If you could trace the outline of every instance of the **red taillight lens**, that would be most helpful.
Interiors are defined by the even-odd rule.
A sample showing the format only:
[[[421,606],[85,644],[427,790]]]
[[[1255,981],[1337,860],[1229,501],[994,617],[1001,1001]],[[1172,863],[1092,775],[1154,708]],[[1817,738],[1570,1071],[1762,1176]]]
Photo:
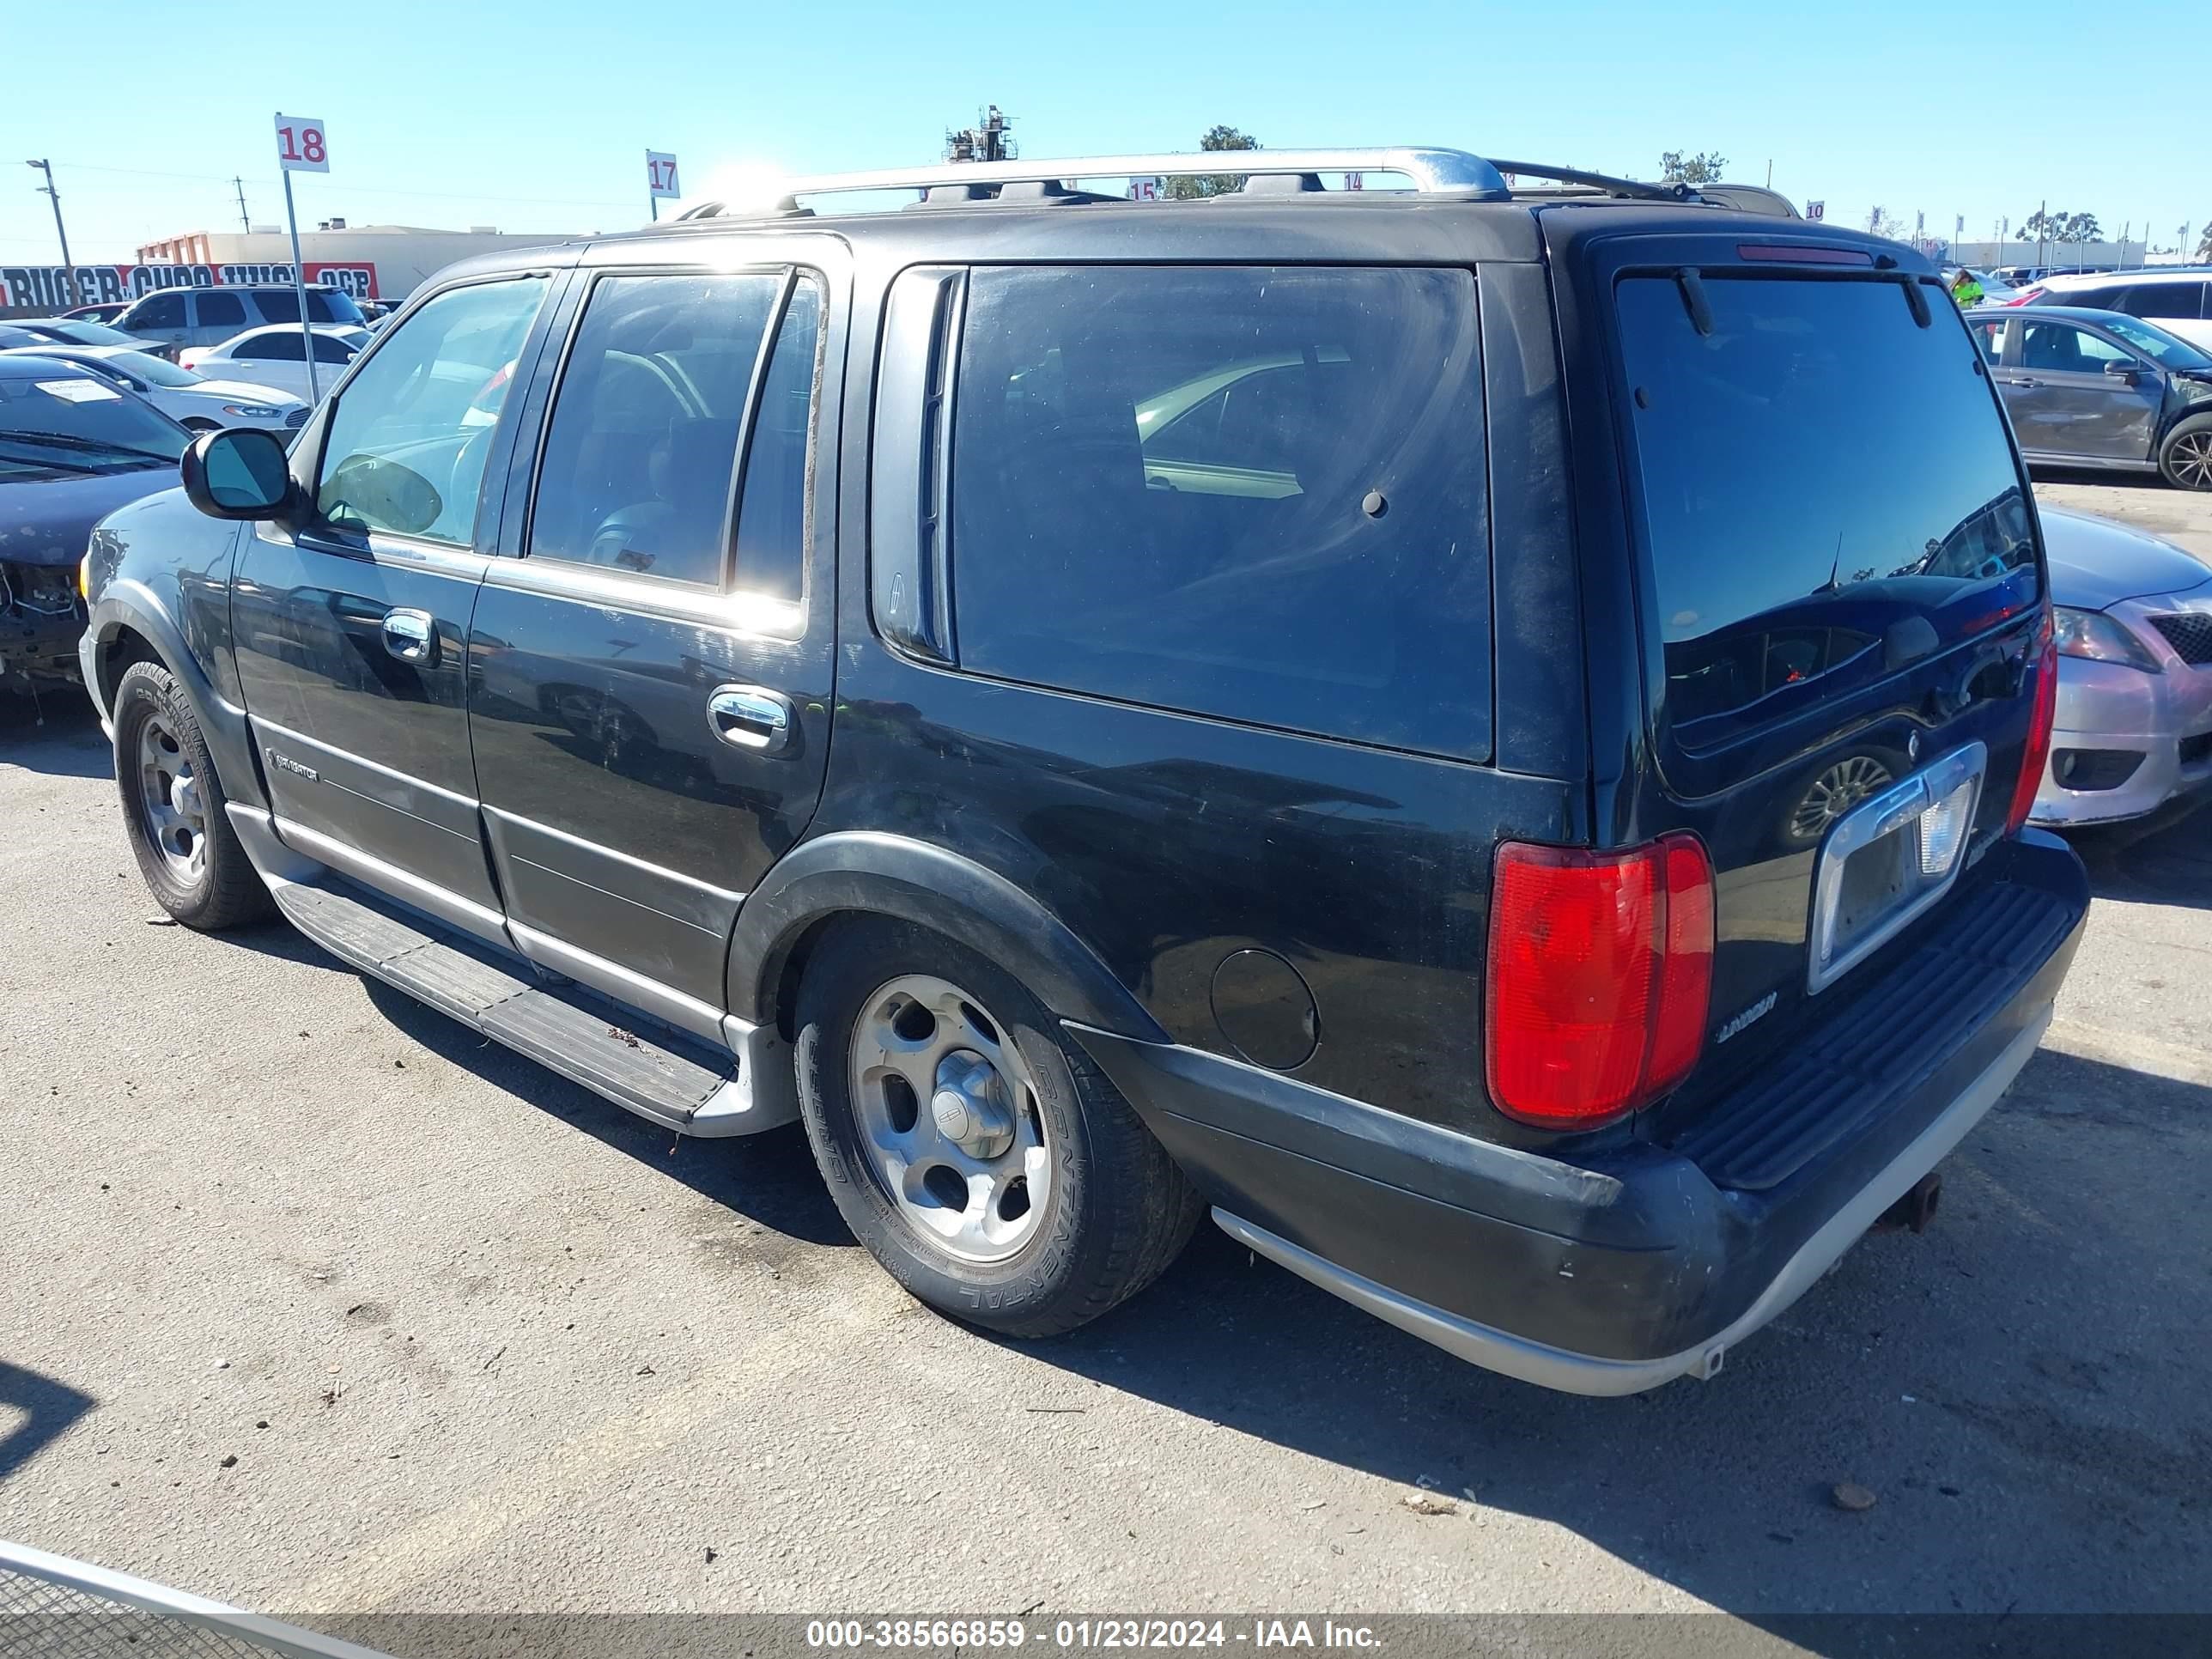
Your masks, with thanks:
[[[2007,834],[2013,834],[2026,825],[2047,768],[2055,720],[2059,664],[2050,608],[2046,601],[2034,669],[2037,679],[2031,725],[2007,820]]]
[[[1704,847],[1693,836],[1675,835],[1626,852],[1599,852],[1512,842],[1499,847],[1495,866],[1488,958],[1486,1058],[1490,1094],[1501,1109],[1527,1122],[1555,1129],[1585,1129],[1650,1102],[1683,1080],[1701,1053],[1708,1009],[1714,927],[1712,874]]]
[[[2019,306],[2031,303],[2045,291],[2041,286],[2035,286],[2026,289],[2003,301],[2006,306]]]

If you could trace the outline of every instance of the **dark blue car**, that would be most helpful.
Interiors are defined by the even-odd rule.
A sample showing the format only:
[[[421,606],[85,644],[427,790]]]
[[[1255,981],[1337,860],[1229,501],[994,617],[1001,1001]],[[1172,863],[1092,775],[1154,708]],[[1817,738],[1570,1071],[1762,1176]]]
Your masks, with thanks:
[[[175,484],[177,462],[191,434],[145,403],[76,365],[31,355],[0,356],[0,690],[21,690],[46,684],[79,681],[76,647],[86,614],[76,577],[93,524],[117,507]]]

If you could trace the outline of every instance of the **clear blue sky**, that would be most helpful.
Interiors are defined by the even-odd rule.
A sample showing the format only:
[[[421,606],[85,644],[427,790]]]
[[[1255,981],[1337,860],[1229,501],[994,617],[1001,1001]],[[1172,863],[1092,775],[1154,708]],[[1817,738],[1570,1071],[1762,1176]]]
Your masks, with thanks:
[[[541,0],[526,7],[473,0],[337,0],[290,6],[103,0],[95,23],[50,19],[0,106],[0,264],[56,259],[49,207],[15,157],[51,156],[80,261],[124,259],[143,240],[238,223],[228,178],[240,173],[255,223],[282,219],[270,115],[276,107],[328,121],[334,170],[298,180],[302,222],[325,218],[551,232],[622,228],[644,220],[643,149],[677,151],[693,195],[723,166],[817,170],[936,160],[944,131],[998,101],[1030,156],[1191,147],[1207,125],[1226,121],[1273,145],[1421,143],[1653,177],[1665,149],[1717,149],[1738,178],[1826,202],[1832,221],[1863,224],[1872,204],[1944,235],[1959,213],[1975,239],[2047,202],[2169,243],[2212,215],[2212,173],[2194,130],[2193,81],[2212,53],[2212,10],[2197,0],[2151,0],[2107,28],[2051,0],[1980,5],[1709,2],[1678,9],[1615,3],[1495,6],[1412,0],[1385,7],[1300,1],[1013,6]],[[84,43],[88,74],[70,73],[70,41]]]

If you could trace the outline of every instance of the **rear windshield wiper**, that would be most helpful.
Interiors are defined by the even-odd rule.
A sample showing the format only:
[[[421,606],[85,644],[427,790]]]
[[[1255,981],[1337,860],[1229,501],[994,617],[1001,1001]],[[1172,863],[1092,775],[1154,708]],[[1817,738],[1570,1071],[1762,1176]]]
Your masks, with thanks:
[[[173,465],[177,458],[162,453],[76,435],[17,428],[0,428],[0,439],[82,452],[95,452]]]

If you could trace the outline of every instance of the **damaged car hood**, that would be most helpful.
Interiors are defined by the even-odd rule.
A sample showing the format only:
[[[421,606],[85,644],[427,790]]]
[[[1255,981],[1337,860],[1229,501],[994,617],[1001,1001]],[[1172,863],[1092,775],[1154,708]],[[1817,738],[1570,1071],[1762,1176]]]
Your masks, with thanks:
[[[74,567],[84,556],[91,527],[107,514],[134,501],[176,486],[177,472],[173,465],[149,466],[89,476],[10,460],[0,465],[0,562],[40,567]]]

